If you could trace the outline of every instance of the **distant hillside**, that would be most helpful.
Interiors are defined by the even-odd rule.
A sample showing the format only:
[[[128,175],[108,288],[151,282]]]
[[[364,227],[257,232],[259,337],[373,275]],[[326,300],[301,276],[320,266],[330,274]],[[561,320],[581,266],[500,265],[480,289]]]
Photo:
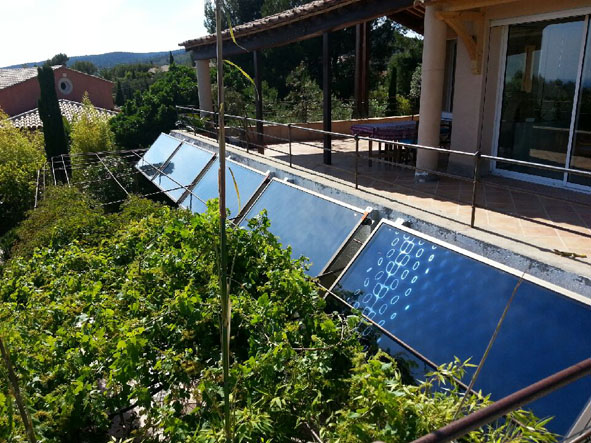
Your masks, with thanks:
[[[119,64],[146,63],[151,63],[158,66],[168,64],[169,58],[169,51],[163,51],[161,52],[135,53],[131,52],[113,52],[95,55],[71,56],[68,62],[68,66],[77,61],[90,61],[100,69],[112,67]],[[176,63],[181,64],[188,64],[191,56],[182,49],[172,51]],[[42,65],[46,60],[42,61],[25,63],[9,66],[6,68],[14,68],[26,66]]]

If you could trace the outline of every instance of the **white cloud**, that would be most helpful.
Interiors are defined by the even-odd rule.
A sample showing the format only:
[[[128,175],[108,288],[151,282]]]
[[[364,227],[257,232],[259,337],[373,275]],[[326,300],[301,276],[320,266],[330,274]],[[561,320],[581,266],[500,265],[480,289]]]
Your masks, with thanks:
[[[3,12],[0,18],[0,66],[43,60],[63,51],[70,56],[102,53],[116,51],[144,52],[177,49],[180,42],[206,34],[203,24],[204,18],[204,0],[176,0],[172,1],[152,0],[104,0],[100,2],[85,0],[20,0],[3,5]]]

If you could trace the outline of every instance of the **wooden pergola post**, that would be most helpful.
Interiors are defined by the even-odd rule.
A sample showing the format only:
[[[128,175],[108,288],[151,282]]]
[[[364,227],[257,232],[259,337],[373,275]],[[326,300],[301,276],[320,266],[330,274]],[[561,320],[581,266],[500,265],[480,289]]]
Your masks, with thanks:
[[[256,103],[255,108],[256,126],[257,138],[256,136],[258,152],[264,155],[264,148],[263,143],[264,139],[263,134],[264,130],[264,126],[262,121],[263,117],[263,107],[262,88],[261,65],[261,55],[259,50],[253,50],[255,92],[255,101]]]
[[[369,115],[369,98],[368,94],[369,86],[369,72],[370,32],[371,24],[367,21],[356,25],[355,58],[355,86],[354,90],[355,98],[355,118],[367,118]]]
[[[322,41],[323,53],[323,131],[332,131],[331,116],[332,112],[331,105],[331,81],[332,79],[330,53],[330,43],[329,32],[324,32]],[[331,134],[324,134],[323,159],[325,164],[330,165],[331,163]]]

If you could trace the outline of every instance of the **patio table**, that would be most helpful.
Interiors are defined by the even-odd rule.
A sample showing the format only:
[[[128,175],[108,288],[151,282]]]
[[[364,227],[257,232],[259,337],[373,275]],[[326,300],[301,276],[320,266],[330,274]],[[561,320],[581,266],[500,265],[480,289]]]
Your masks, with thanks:
[[[366,124],[358,124],[350,126],[353,134],[365,137],[378,138],[378,139],[396,141],[396,142],[405,141],[409,143],[414,143],[417,135],[417,121],[403,121],[399,122],[378,123]],[[411,159],[410,152],[402,146],[391,144],[385,144],[385,159],[391,161],[399,162],[401,160],[407,162]],[[372,163],[373,145],[372,140],[369,140],[369,157],[368,164],[372,167]],[[381,143],[378,144],[378,156],[382,157]]]

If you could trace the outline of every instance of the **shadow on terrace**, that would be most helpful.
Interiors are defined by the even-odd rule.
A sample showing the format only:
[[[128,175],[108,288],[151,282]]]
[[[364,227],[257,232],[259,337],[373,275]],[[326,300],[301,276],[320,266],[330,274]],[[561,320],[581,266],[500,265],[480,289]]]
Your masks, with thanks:
[[[226,116],[228,142],[295,168],[325,175],[345,185],[442,218],[465,225],[466,229],[472,228],[585,264],[591,263],[591,207],[589,194],[501,177],[487,173],[491,161],[570,173],[590,178],[591,173],[471,153],[454,151],[448,147],[433,148],[354,134],[356,123],[369,123],[352,121],[332,122],[337,132],[327,132],[320,130],[322,123],[298,125],[265,121],[262,134],[256,127],[257,120],[242,117]],[[212,112],[183,108],[182,124],[197,133],[216,138],[217,131]],[[433,180],[422,182],[415,181],[417,150],[438,150],[439,160],[437,170],[426,171]],[[447,173],[449,156],[464,156],[463,161],[472,165],[473,173],[469,176]],[[389,118],[405,125],[416,121],[416,116]],[[324,147],[325,136],[330,138],[332,148],[329,153]],[[370,121],[379,125],[383,120],[378,119]],[[195,119],[196,113],[200,113],[202,119]]]

